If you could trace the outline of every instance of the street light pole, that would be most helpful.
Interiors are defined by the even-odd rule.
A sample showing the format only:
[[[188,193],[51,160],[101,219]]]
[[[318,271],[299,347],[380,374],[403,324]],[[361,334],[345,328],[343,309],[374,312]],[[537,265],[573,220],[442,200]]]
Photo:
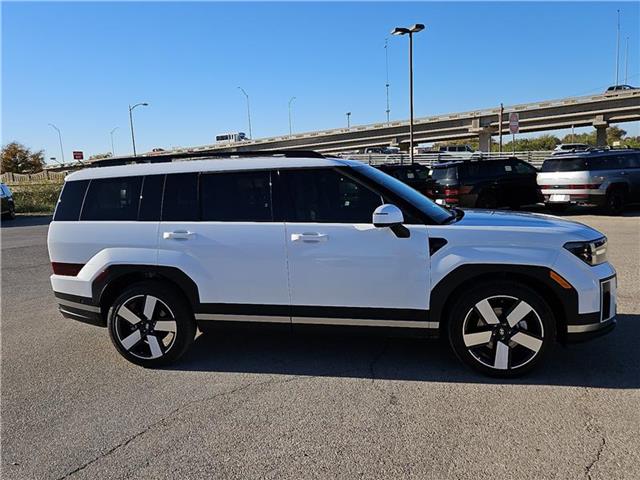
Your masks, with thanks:
[[[617,23],[616,46],[616,68],[615,85],[617,86],[619,83],[619,58],[620,36],[620,11],[618,8],[617,13]]]
[[[130,125],[132,139],[133,153],[133,157],[137,156],[135,140],[134,129],[133,121],[132,112],[136,107],[141,106],[148,106],[148,103],[140,103],[133,105],[134,106],[129,105],[129,109]]]
[[[347,129],[350,129],[350,120],[351,112],[346,112],[347,124]]]
[[[249,134],[249,138],[253,140],[252,133],[251,121],[250,108],[250,104],[249,97],[245,90],[241,87],[236,87],[244,94],[246,98],[247,108],[248,122]]]
[[[414,112],[413,89],[413,34],[421,31],[426,27],[422,24],[415,24],[409,28],[397,27],[390,33],[393,35],[402,35],[409,34],[409,73],[410,105],[410,123],[409,127],[410,139],[409,143],[410,163],[414,164],[414,151],[413,146],[414,142],[413,137]]]
[[[389,76],[388,53],[388,39],[385,39],[385,56],[386,78],[386,85],[385,83],[386,91],[386,115],[387,123],[390,123],[390,113],[389,90]]]
[[[63,165],[65,161],[64,154],[62,139],[61,133],[58,127],[53,124],[49,123],[48,125],[49,125],[57,131],[59,138],[60,149],[61,153],[62,163]]]
[[[113,136],[114,132],[120,127],[115,127],[115,128],[111,130],[110,134],[111,140],[111,150],[112,156],[115,156],[114,141]]]
[[[289,124],[289,134],[291,137],[292,133],[292,119],[291,106],[293,101],[297,99],[296,98],[295,95],[293,98],[292,96],[288,103]]]

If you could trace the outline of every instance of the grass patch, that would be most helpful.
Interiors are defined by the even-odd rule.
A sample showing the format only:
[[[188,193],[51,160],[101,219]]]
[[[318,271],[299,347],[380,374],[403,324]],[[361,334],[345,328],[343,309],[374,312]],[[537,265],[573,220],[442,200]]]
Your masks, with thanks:
[[[39,213],[52,214],[55,208],[63,183],[42,183],[40,184],[15,184],[10,186],[13,193],[17,213]]]

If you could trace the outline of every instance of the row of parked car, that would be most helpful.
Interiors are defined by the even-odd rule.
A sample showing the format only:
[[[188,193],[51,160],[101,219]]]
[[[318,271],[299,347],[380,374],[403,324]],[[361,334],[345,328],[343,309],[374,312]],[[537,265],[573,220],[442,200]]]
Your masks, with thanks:
[[[418,164],[408,165],[390,164],[377,166],[383,171],[406,183],[442,205],[472,208],[498,208],[503,207],[518,208],[528,205],[543,203],[554,212],[560,212],[572,205],[584,205],[600,207],[610,214],[620,214],[627,204],[640,203],[640,149],[588,149],[583,151],[570,151],[556,154],[545,160],[539,170],[530,164],[514,157],[501,159],[480,161],[466,160],[451,161],[435,164],[430,167]]]

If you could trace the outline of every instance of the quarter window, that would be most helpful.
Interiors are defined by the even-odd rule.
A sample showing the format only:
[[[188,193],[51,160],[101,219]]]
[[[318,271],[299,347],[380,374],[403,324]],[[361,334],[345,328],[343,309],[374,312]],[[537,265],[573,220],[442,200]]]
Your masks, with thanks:
[[[65,183],[56,208],[53,220],[56,221],[78,221],[89,180],[82,180],[78,181],[69,181]]]
[[[289,214],[289,221],[296,222],[319,223],[354,223],[371,224],[373,211],[383,203],[381,196],[351,178],[332,169],[305,169],[302,170],[283,172],[286,176],[291,197],[291,208]]]
[[[92,221],[136,221],[137,217],[142,180],[141,176],[133,177],[107,178],[92,180],[89,186],[81,213],[81,220]]]
[[[266,171],[256,171],[254,172],[240,172],[205,174],[201,175],[200,192],[202,221],[253,222],[267,222],[272,221],[272,210],[270,173]]]

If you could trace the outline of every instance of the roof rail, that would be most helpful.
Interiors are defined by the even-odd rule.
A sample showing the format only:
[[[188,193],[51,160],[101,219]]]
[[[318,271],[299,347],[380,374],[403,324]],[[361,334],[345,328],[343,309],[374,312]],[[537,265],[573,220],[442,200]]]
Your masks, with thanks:
[[[253,151],[221,152],[216,150],[172,153],[171,152],[149,155],[122,157],[100,159],[91,163],[89,167],[99,167],[146,163],[165,163],[179,160],[219,158],[250,157],[273,156],[279,156],[291,158],[326,158],[325,156],[317,152],[310,150],[275,150]]]

